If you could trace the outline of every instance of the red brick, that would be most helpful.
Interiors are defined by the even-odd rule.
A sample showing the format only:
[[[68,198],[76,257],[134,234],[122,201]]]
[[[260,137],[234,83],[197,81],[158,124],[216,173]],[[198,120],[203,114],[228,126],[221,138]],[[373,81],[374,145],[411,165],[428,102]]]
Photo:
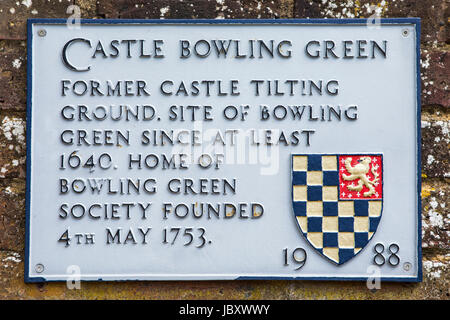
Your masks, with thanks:
[[[25,199],[24,195],[25,179],[16,179],[18,180],[6,182],[3,180],[3,184],[0,188],[0,249],[3,250],[9,250],[20,251],[24,248],[25,226]]]
[[[422,106],[431,105],[438,105],[446,108],[450,107],[450,98],[448,86],[449,86],[450,74],[450,55],[447,50],[433,49],[425,48],[421,50],[421,59],[422,99]]]
[[[24,41],[0,41],[0,109],[25,110],[26,108],[26,45]]]
[[[160,19],[158,18],[173,19],[208,18],[208,19],[223,18],[232,18],[236,19],[243,18],[279,18],[288,6],[287,1],[273,0],[275,1],[265,0],[260,1],[254,0],[243,1],[225,0],[193,0],[189,1],[169,0],[160,1],[138,0],[137,1],[123,0],[114,1],[108,0],[98,0],[98,14],[103,17],[108,18],[121,18]]]
[[[0,117],[0,179],[5,178],[25,178],[25,161],[26,145],[25,128],[26,126],[24,118],[16,115],[4,115]]]
[[[66,18],[70,16],[66,12],[69,5],[73,4],[73,1],[63,0],[64,1],[56,0],[34,0],[30,1],[24,0],[2,0],[0,7],[0,39],[26,39],[26,24],[27,18]]]
[[[422,192],[422,243],[424,248],[450,249],[450,236],[449,232],[450,228],[450,186],[445,183],[438,182],[430,184],[427,183],[423,185]]]
[[[449,148],[450,146],[450,136],[449,132],[450,122],[447,117],[442,117],[442,119],[437,119],[433,118],[429,119],[422,119],[422,174],[428,178],[450,178]],[[438,111],[442,115],[442,112]]]

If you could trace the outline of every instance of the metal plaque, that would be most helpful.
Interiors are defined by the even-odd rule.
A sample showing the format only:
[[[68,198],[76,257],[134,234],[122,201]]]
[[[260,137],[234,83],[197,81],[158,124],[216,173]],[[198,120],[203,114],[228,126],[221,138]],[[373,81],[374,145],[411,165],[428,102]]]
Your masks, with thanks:
[[[99,280],[148,280],[281,279],[421,281],[420,162],[420,111],[419,46],[420,22],[419,18],[370,20],[81,20],[79,24],[62,20],[33,19],[28,22],[27,190],[26,281]]]

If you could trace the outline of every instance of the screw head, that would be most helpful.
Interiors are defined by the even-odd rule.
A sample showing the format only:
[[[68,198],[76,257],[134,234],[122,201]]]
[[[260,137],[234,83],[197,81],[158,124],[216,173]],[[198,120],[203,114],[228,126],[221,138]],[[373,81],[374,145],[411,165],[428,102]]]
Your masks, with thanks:
[[[47,33],[45,29],[39,29],[41,30],[37,30],[39,31],[37,32],[40,37],[45,37]]]
[[[44,265],[39,263],[40,264],[38,264],[35,266],[35,270],[37,273],[41,273],[45,270]]]
[[[411,270],[412,266],[412,264],[408,262],[406,262],[403,264],[403,268],[406,272],[407,271]]]
[[[404,29],[402,30],[402,34],[404,37],[408,37],[409,35],[409,30],[408,29]]]

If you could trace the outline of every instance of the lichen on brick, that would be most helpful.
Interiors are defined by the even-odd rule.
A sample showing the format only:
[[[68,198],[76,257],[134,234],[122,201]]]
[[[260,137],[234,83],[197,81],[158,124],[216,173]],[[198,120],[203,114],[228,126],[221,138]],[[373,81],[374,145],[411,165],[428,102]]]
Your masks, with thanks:
[[[213,19],[265,18],[285,18],[292,17],[293,0],[207,0],[200,0],[180,1],[176,0],[158,1],[139,0],[135,1],[123,0],[119,0],[114,3],[107,0],[99,0],[97,7],[98,14],[107,18],[114,18],[167,19],[182,18]]]
[[[444,277],[446,277],[450,266],[450,254],[445,254],[447,255],[439,255],[435,257],[433,258],[435,259],[425,259],[423,262],[423,267],[425,276],[431,278],[429,279],[434,279]]]
[[[24,119],[13,116],[5,116],[1,118],[0,127],[0,178],[11,177],[23,177],[25,176],[24,172],[26,144],[25,127],[26,125]]]
[[[0,245],[0,299],[38,298],[133,299],[198,299],[221,299],[225,298],[244,299],[300,299],[305,298],[314,299],[449,299],[449,183],[449,114],[445,109],[449,107],[448,82],[449,78],[448,31],[448,2],[440,0],[419,1],[415,0],[339,0],[285,0],[267,1],[195,0],[113,0],[2,0],[0,7],[0,38],[21,40],[0,40],[0,106],[2,113],[0,119]],[[67,8],[71,3],[81,7],[82,18],[98,17],[117,18],[286,18],[294,16],[302,18],[345,18],[370,17],[377,13],[384,17],[418,16],[422,18],[422,54],[421,58],[422,104],[426,110],[422,119],[423,208],[424,282],[415,284],[382,283],[382,289],[374,293],[367,289],[364,282],[354,283],[295,281],[241,281],[171,282],[83,283],[82,290],[68,290],[64,283],[53,283],[43,286],[31,284],[25,285],[23,281],[23,252],[25,229],[25,150],[26,60],[25,27],[27,18],[40,18],[47,17],[68,18]]]

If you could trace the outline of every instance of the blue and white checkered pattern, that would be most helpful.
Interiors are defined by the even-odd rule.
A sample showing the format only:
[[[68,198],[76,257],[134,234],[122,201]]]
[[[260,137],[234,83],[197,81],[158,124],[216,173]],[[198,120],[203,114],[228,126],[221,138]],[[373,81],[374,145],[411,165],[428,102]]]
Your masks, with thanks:
[[[372,237],[377,228],[381,218],[382,206],[382,200],[339,200],[340,189],[339,182],[339,176],[338,155],[292,155],[292,163],[293,207],[296,218],[303,235],[314,248],[327,258],[340,265],[351,259],[364,248]]]

